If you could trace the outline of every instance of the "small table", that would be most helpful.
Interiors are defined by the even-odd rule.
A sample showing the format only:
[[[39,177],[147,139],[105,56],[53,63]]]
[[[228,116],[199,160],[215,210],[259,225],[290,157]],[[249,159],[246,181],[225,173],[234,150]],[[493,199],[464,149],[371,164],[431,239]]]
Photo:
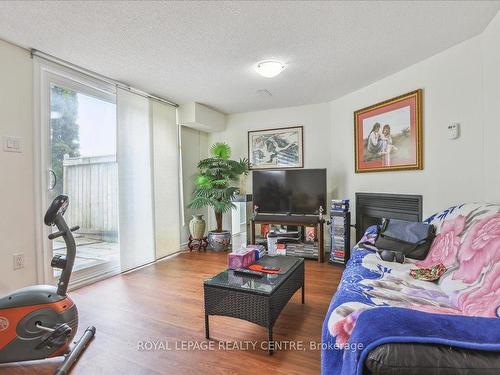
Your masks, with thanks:
[[[317,216],[309,215],[275,215],[257,214],[251,221],[251,243],[256,245],[256,237],[255,224],[274,224],[298,226],[312,226],[318,228],[318,262],[324,262],[324,228],[325,220]]]
[[[305,301],[304,280],[305,282],[304,259],[290,256],[277,256],[273,257],[265,256],[258,263],[271,267],[279,267],[282,273],[274,275],[265,274],[262,278],[238,275],[231,270],[223,271],[204,282],[205,326],[206,339],[210,339],[209,332],[209,315],[227,316],[242,319],[259,325],[268,328],[268,344],[269,354],[273,354],[273,327],[281,311],[297,290],[302,288],[302,305]]]

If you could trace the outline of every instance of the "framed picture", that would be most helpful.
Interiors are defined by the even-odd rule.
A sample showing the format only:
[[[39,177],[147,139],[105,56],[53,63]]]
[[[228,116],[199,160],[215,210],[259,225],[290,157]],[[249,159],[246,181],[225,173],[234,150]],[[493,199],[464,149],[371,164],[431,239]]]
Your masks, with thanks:
[[[368,172],[402,170],[418,170],[423,169],[422,154],[422,90],[420,89],[354,112],[355,150],[355,173]]]
[[[248,148],[249,160],[251,165],[250,169],[256,170],[261,169],[303,168],[303,126],[298,126],[294,127],[281,128],[253,131],[248,131]]]

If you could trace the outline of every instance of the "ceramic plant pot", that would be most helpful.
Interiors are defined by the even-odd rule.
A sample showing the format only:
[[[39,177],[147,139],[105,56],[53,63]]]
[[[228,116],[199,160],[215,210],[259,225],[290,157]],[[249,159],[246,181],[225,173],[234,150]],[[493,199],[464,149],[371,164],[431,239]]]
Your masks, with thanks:
[[[192,216],[192,218],[189,223],[189,228],[192,239],[198,240],[203,238],[205,233],[206,223],[201,214],[197,214]]]
[[[210,248],[217,251],[223,251],[228,250],[229,247],[231,242],[231,235],[230,231],[221,231],[223,232],[210,231],[207,238]]]

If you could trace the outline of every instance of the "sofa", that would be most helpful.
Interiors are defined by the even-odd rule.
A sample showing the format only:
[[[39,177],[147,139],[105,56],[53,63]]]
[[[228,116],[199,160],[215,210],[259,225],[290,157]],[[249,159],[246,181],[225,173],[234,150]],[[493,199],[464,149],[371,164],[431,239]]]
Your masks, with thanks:
[[[353,248],[336,293],[333,297],[323,324],[321,361],[322,375],[382,374],[500,374],[500,205],[472,203],[454,206],[433,215],[425,221],[435,226],[436,234],[426,258],[420,261],[408,259],[403,264],[383,261],[374,251],[362,245],[366,243],[374,244],[377,234],[377,226],[369,227],[360,242]],[[444,264],[446,271],[437,281],[416,280],[410,274],[410,269],[430,267],[440,263]]]

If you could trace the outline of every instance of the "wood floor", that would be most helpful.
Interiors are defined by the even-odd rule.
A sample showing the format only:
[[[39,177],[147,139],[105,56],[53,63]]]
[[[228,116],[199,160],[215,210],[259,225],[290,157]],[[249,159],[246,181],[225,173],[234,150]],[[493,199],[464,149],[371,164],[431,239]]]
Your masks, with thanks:
[[[322,322],[332,296],[339,282],[342,268],[325,263],[321,264],[314,261],[306,261],[306,305],[300,304],[300,290],[294,295],[277,320],[274,330],[274,339],[278,341],[297,340],[303,343],[305,351],[281,350],[271,356],[259,347],[261,342],[266,342],[267,329],[245,321],[224,317],[210,317],[210,332],[215,350],[179,350],[189,342],[205,345],[202,281],[225,268],[226,254],[209,251],[205,253],[184,253],[129,274],[116,276],[110,279],[73,291],[72,296],[78,307],[80,315],[80,330],[77,337],[89,325],[95,325],[97,329],[96,337],[74,368],[71,374],[177,374],[320,374],[320,350],[309,350],[310,342],[320,343]],[[0,374],[52,374],[62,359],[49,360],[12,365],[0,365]],[[258,345],[256,351],[250,346],[248,350],[220,350],[219,345],[236,345],[245,340],[255,341]],[[142,343],[146,349],[153,341],[164,343],[155,351],[138,350]]]

